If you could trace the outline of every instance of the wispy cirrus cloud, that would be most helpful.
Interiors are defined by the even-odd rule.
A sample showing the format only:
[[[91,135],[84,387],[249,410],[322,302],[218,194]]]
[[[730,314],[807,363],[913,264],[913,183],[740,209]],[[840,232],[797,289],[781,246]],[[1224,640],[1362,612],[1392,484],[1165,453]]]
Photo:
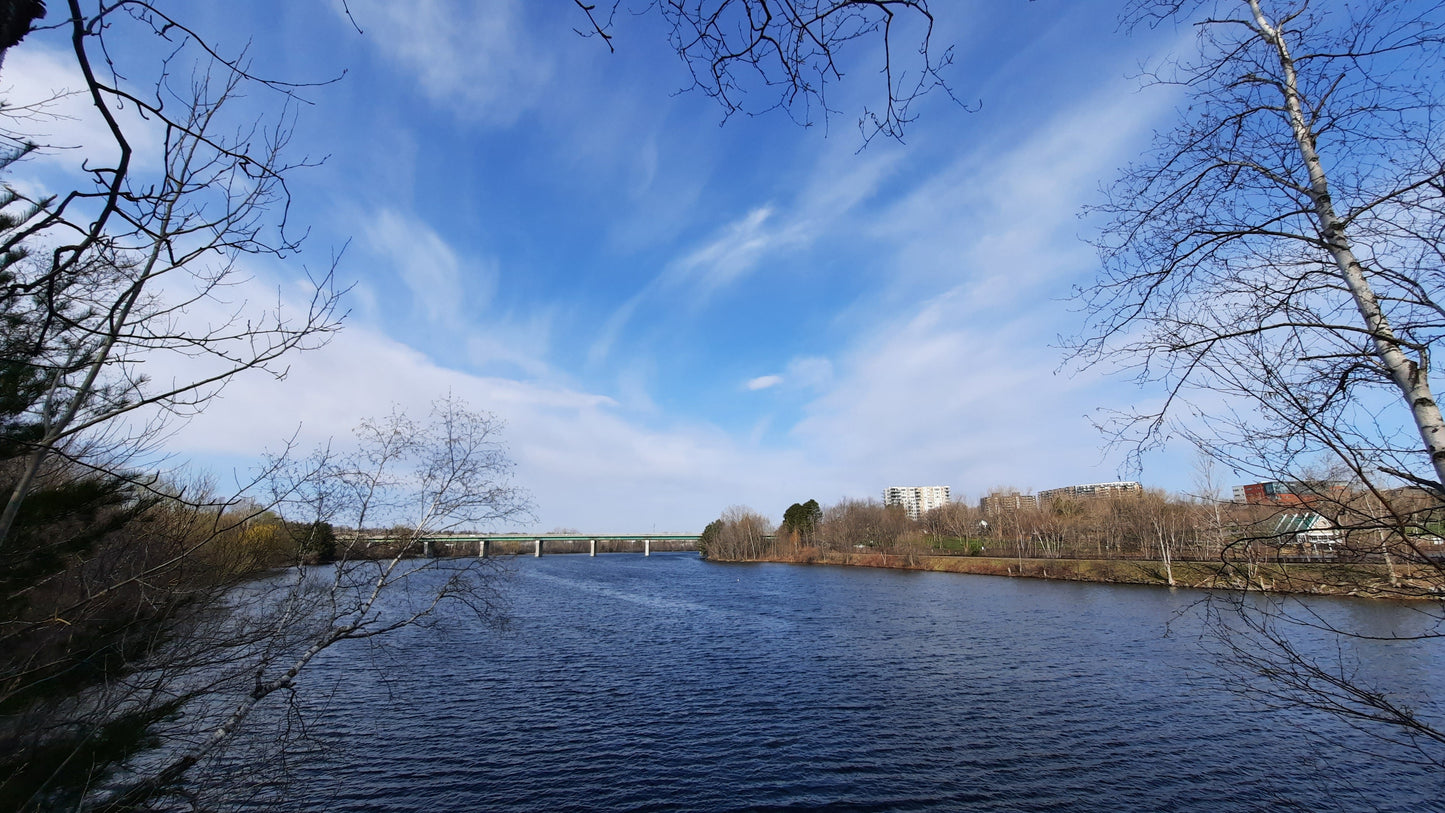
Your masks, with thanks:
[[[343,7],[337,2],[337,13],[346,14],[367,34],[367,41],[393,62],[411,74],[428,100],[463,120],[490,126],[507,126],[534,107],[555,71],[547,48],[537,41],[525,20],[525,4],[517,0],[417,0],[405,4],[383,0],[352,0]]]
[[[429,226],[413,217],[388,209],[369,217],[362,235],[369,246],[400,278],[411,295],[415,308],[428,319],[449,326],[460,325],[463,306],[466,301],[462,281],[462,265],[452,247]],[[495,284],[496,270],[494,260],[474,263],[467,276],[482,283],[481,298],[470,307],[485,308],[488,291]]]
[[[1061,374],[1057,335],[1069,328],[1068,285],[1087,279],[1094,262],[1092,250],[1079,238],[1076,211],[1099,181],[1124,162],[1171,106],[1167,93],[1141,99],[1109,86],[1050,117],[1030,139],[975,148],[900,194],[874,221],[875,237],[892,245],[889,281],[852,306],[847,319],[861,328],[837,355],[827,388],[808,404],[789,436],[844,471],[875,470],[878,476],[901,481],[949,483],[960,493],[977,493],[998,484],[1039,488],[1117,476],[1119,459],[1106,453],[1089,416],[1101,407],[1126,404],[1133,394],[1106,386],[1098,373]]]
[[[836,142],[819,155],[787,203],[769,202],[757,206],[715,228],[707,238],[687,249],[611,313],[588,352],[589,363],[597,364],[608,356],[634,318],[652,308],[696,310],[705,307],[715,295],[741,284],[762,268],[783,262],[852,222],[863,205],[874,196],[900,164],[901,154],[884,146],[862,157]]]
[[[792,390],[821,390],[831,382],[833,374],[833,365],[828,359],[819,357],[800,357],[790,361],[783,373],[765,375],[752,378],[745,382],[745,389],[752,391],[785,387]]]
[[[518,313],[497,308],[495,300],[504,273],[500,261],[475,247],[470,255],[463,256],[448,239],[415,214],[384,208],[369,211],[365,217],[347,216],[342,219],[366,224],[360,236],[364,248],[375,258],[374,268],[390,272],[411,297],[411,314],[399,322],[423,327],[433,335],[444,336],[452,358],[481,369],[518,371],[532,377],[545,378],[556,374],[545,358],[551,346],[553,308],[534,306]],[[406,312],[380,291],[388,280],[374,276],[354,292],[369,316],[380,317],[383,310]]]
[[[773,206],[767,205],[752,209],[743,217],[724,226],[718,235],[670,265],[661,281],[663,287],[689,286],[704,298],[721,288],[738,280],[753,270],[761,260],[807,244],[812,236],[805,221],[795,218],[780,221]]]
[[[876,152],[861,156],[835,145],[817,157],[807,176],[787,204],[769,203],[756,207],[719,228],[714,235],[669,265],[659,280],[666,287],[687,286],[702,299],[747,277],[766,262],[776,261],[792,252],[807,248],[851,220],[859,207],[875,195],[898,165],[902,154],[881,146]]]
[[[666,269],[611,312],[588,349],[589,363],[597,365],[607,358],[631,322],[639,313],[662,302],[683,303],[690,309],[702,308],[713,294],[749,274],[765,259],[775,258],[781,253],[807,244],[810,239],[803,224],[796,222],[778,223],[773,206],[764,206],[753,209],[741,218],[725,226],[707,242],[668,265]]]

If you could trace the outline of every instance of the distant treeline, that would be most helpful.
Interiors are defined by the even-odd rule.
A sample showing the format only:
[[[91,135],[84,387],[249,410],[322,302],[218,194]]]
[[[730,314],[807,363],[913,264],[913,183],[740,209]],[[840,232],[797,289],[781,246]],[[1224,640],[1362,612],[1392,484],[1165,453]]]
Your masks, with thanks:
[[[985,515],[978,507],[955,502],[911,519],[900,506],[885,506],[874,500],[846,500],[823,509],[814,500],[792,506],[779,524],[745,507],[732,507],[705,529],[699,546],[704,556],[717,561],[792,557],[802,549],[839,552],[872,551],[894,554],[946,554],[1028,558],[1170,560],[1270,559],[1319,556],[1343,561],[1417,560],[1445,550],[1435,533],[1444,513],[1436,500],[1423,493],[1393,495],[1389,511],[1370,511],[1368,496],[1344,494],[1303,505],[1249,505],[1175,497],[1159,489],[1089,498],[1054,498],[1039,506],[1026,505]],[[1323,532],[1303,534],[1306,518]]]

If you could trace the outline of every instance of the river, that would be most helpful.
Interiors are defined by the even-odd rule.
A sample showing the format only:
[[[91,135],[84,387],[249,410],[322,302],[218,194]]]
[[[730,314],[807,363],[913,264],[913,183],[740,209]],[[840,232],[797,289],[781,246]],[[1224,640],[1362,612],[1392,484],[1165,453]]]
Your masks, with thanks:
[[[407,632],[382,651],[359,645],[330,651],[314,664],[300,702],[311,745],[292,762],[286,809],[319,811],[798,810],[1428,810],[1445,808],[1445,776],[1361,751],[1374,744],[1332,718],[1296,711],[1267,711],[1221,688],[1226,679],[1202,651],[1195,591],[857,568],[707,563],[692,554],[518,557],[504,586],[511,620],[502,628],[463,625]],[[1378,646],[1362,656],[1425,705],[1445,696],[1445,646]],[[1420,617],[1404,605],[1324,598],[1311,604],[1324,614],[1379,630],[1407,631]]]

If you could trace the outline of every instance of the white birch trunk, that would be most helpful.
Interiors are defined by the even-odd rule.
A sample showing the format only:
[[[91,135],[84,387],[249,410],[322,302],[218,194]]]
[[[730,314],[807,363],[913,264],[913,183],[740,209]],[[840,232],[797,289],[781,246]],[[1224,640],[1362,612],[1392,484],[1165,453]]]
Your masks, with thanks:
[[[1309,176],[1311,200],[1320,230],[1328,249],[1373,341],[1376,355],[1409,407],[1438,482],[1445,483],[1445,421],[1429,387],[1429,357],[1422,351],[1418,362],[1408,357],[1396,337],[1360,262],[1354,254],[1343,223],[1333,208],[1327,177],[1315,145],[1315,135],[1303,112],[1294,60],[1282,35],[1267,19],[1258,0],[1247,0],[1260,34],[1276,51],[1283,74],[1282,89],[1288,120]]]
[[[1155,529],[1165,570],[1168,586],[1172,587],[1176,587],[1176,582],[1172,572],[1172,559],[1169,541],[1166,537],[1162,526],[1159,522],[1155,522]]]

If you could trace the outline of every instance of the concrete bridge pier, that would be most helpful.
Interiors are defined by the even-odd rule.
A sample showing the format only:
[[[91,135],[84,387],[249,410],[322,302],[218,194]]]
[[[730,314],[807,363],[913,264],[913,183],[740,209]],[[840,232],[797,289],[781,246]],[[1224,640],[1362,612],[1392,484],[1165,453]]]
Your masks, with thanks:
[[[597,554],[597,540],[593,538],[590,542],[590,548],[589,555],[594,558]]]
[[[650,551],[651,539],[644,539],[644,556],[650,556]]]
[[[478,554],[479,558],[487,558],[490,541],[482,538],[479,542]]]
[[[535,540],[534,557],[541,557],[543,554],[543,540],[539,538]]]

